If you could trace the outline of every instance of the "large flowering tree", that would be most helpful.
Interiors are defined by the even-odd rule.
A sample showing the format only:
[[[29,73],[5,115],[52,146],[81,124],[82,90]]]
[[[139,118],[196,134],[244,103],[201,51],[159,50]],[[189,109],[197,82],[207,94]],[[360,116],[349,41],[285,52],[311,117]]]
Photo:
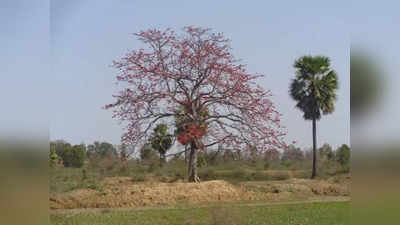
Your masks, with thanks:
[[[125,123],[125,132],[122,137],[123,142],[133,144],[139,147],[143,145],[157,125],[162,123],[176,128],[177,139],[181,144],[189,147],[189,181],[199,181],[197,174],[197,152],[217,144],[224,149],[244,149],[255,148],[260,151],[266,150],[272,147],[282,148],[287,147],[281,139],[285,134],[282,130],[280,124],[280,115],[269,98],[271,94],[256,84],[256,79],[262,75],[249,74],[241,63],[232,56],[229,41],[220,33],[214,33],[209,29],[194,27],[185,27],[182,35],[177,35],[174,31],[167,29],[163,31],[154,29],[139,32],[135,34],[147,47],[132,51],[118,61],[113,64],[119,71],[117,79],[123,86],[121,91],[113,97],[117,100],[113,103],[106,105],[106,108],[114,108],[114,116]]]

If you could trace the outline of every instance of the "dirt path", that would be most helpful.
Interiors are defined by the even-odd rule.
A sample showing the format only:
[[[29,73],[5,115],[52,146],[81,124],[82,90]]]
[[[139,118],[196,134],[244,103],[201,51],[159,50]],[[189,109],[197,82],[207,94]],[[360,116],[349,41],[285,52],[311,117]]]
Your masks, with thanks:
[[[206,208],[218,206],[235,206],[239,207],[252,206],[267,206],[282,205],[301,204],[308,203],[331,202],[345,202],[350,201],[350,197],[338,196],[327,196],[312,200],[292,201],[270,202],[248,202],[228,203],[210,204],[188,205],[170,206],[148,207],[123,208],[91,208],[69,209],[64,209],[50,210],[50,214],[68,214],[91,213],[101,213],[115,211],[133,211],[156,210],[168,210],[181,209],[202,208]]]

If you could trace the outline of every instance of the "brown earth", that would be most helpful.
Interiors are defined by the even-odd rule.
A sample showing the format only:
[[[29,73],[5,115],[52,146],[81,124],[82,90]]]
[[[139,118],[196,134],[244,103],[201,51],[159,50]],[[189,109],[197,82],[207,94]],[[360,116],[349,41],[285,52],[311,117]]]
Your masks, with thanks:
[[[100,192],[95,190],[87,189],[82,189],[62,194],[55,195],[50,198],[50,209],[94,208],[108,208],[131,207],[137,207],[163,205],[172,205],[182,203],[195,203],[223,201],[246,200],[256,200],[256,193],[236,187],[224,181],[210,181],[198,183],[157,183],[153,182],[143,183],[132,183],[130,178],[106,178],[104,181],[104,191]]]
[[[182,182],[170,183],[150,182],[134,183],[130,177],[114,177],[112,178],[105,178],[103,182],[104,187],[102,191],[87,189],[80,189],[65,193],[52,195],[50,198],[50,209],[102,208],[128,208],[152,206],[162,206],[184,204],[196,204],[218,202],[225,202],[257,200],[280,201],[294,199],[300,197],[310,199],[317,196],[347,196],[349,193],[347,182],[337,183],[332,181],[299,179],[292,179],[284,181],[245,182],[240,185],[233,185],[227,182],[219,180],[196,183],[186,183]]]
[[[276,193],[275,198],[283,201],[285,197],[292,198],[310,197],[327,196],[349,196],[350,192],[349,188],[350,186],[350,177],[346,177],[339,181],[340,182],[335,182],[331,180],[321,180],[299,179],[294,178],[289,180],[279,181],[258,181],[246,182],[242,183],[246,190],[252,190],[256,192],[263,192],[267,194],[272,193]]]
[[[262,171],[257,171],[266,174],[272,175],[273,176],[282,175],[286,175],[290,178],[295,178],[296,176],[309,172],[306,170],[260,170]],[[218,174],[224,175],[227,174],[232,173],[232,170],[219,170],[215,173]],[[246,172],[251,173],[256,172],[253,170],[246,170]]]

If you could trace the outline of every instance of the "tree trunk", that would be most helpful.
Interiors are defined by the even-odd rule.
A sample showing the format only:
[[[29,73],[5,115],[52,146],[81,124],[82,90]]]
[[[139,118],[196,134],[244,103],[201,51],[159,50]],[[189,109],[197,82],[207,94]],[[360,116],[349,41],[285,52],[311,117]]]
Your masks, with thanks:
[[[166,160],[165,154],[160,153],[160,167],[161,167],[165,164]]]
[[[197,150],[198,152],[197,146],[195,142],[191,142],[190,147],[190,151],[188,169],[188,181],[191,182],[200,182],[197,171]]]
[[[185,159],[184,160],[186,165],[188,165],[189,155],[190,151],[189,153],[188,149],[186,144],[184,154]]]
[[[316,129],[316,120],[314,117],[312,121],[313,133],[313,157],[312,174],[311,179],[314,179],[317,175],[317,159],[316,148],[317,144]]]

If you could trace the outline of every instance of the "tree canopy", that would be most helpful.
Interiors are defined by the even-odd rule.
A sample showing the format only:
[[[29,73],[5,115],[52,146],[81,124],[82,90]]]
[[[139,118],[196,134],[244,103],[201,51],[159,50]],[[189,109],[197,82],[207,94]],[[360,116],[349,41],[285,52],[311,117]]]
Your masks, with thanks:
[[[336,91],[338,88],[338,80],[336,72],[330,67],[330,61],[328,57],[320,56],[304,56],[295,61],[294,66],[296,70],[296,78],[292,80],[290,88],[290,94],[293,99],[297,101],[296,107],[300,109],[304,113],[303,115],[304,119],[309,120],[315,119],[318,120],[321,118],[321,114],[328,114],[334,112],[334,103],[336,99]]]
[[[267,150],[271,145],[280,148],[286,147],[282,139],[285,134],[280,124],[280,114],[270,99],[271,94],[256,83],[256,79],[262,76],[248,73],[243,65],[232,55],[229,40],[221,33],[215,33],[210,29],[195,27],[185,27],[182,35],[178,35],[170,29],[163,30],[151,29],[139,32],[134,35],[147,47],[131,51],[112,65],[120,71],[116,78],[122,86],[121,91],[114,96],[116,101],[111,104],[106,104],[105,109],[114,108],[113,116],[125,123],[125,132],[122,137],[123,142],[135,143],[140,149],[151,136],[151,132],[160,122],[174,128],[175,118],[184,116],[184,123],[178,141],[183,144],[195,142],[197,148],[208,147],[218,143],[223,145],[224,149],[233,149],[242,148],[249,145],[254,146],[259,150]]]

